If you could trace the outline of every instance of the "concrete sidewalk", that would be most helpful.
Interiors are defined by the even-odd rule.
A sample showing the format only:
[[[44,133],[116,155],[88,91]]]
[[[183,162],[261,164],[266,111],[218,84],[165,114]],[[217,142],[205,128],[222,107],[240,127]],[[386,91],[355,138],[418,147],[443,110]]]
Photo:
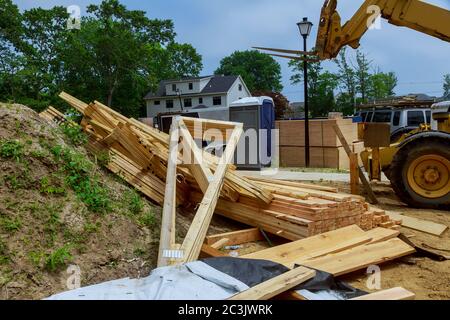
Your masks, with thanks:
[[[278,169],[265,169],[261,171],[237,171],[239,175],[244,176],[260,177],[264,178],[277,180],[310,181],[327,181],[350,182],[350,173],[334,173],[312,172],[297,172],[288,170]],[[382,181],[389,181],[383,173],[382,175]]]

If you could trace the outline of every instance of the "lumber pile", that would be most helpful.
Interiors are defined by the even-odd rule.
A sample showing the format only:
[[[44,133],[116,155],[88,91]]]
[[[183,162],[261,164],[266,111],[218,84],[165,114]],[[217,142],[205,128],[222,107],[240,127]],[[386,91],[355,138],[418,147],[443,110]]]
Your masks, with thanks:
[[[319,168],[349,169],[349,162],[348,157],[343,148],[333,129],[333,125],[337,124],[347,140],[355,150],[353,152],[360,152],[363,145],[357,142],[353,147],[352,143],[358,140],[358,133],[357,124],[353,123],[351,119],[326,119],[324,120],[311,120],[309,123],[310,145],[310,166]],[[279,131],[280,163],[281,167],[305,167],[305,149],[304,124],[304,120],[284,120],[276,122],[276,127]]]
[[[336,276],[347,274],[367,267],[371,265],[376,265],[414,253],[415,249],[398,238],[399,232],[383,228],[378,228],[368,231],[364,231],[360,228],[356,226],[350,226],[348,227],[274,247],[243,256],[242,258],[270,260],[284,265],[289,268],[293,268],[296,265],[300,265],[315,269],[324,271]]]
[[[396,224],[385,218],[378,224],[378,214],[372,212],[362,197],[339,193],[333,188],[295,182],[277,181],[243,177],[238,174],[232,164],[221,165],[220,159],[197,148],[192,148],[192,156],[203,160],[202,165],[194,165],[183,163],[184,151],[177,152],[170,144],[172,139],[167,135],[136,120],[127,118],[97,101],[87,104],[63,92],[60,97],[80,112],[83,116],[81,127],[89,136],[88,150],[99,156],[109,155],[107,167],[114,173],[120,176],[155,202],[162,206],[174,196],[173,204],[180,206],[195,208],[213,203],[199,221],[195,222],[200,233],[199,237],[193,233],[191,239],[197,253],[204,241],[203,233],[209,227],[210,213],[214,212],[235,220],[290,240],[296,240],[355,224],[365,230],[369,230],[380,225],[396,228]],[[228,140],[232,135],[229,123],[196,119],[183,118],[178,128],[182,143],[189,142],[189,137],[211,128],[220,129]],[[223,183],[218,183],[217,204],[215,194],[206,200],[205,195],[219,168],[224,171]],[[174,168],[170,169],[172,173],[168,174],[168,161],[171,151],[179,160]],[[166,203],[168,215],[173,214],[174,208],[170,203]],[[168,189],[168,183],[174,187]],[[170,251],[175,248],[165,248]]]

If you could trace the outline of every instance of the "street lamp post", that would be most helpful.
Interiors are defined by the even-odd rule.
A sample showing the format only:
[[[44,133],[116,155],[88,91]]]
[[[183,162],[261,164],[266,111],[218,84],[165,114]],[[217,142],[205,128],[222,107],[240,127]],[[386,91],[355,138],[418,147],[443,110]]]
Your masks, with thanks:
[[[306,55],[304,55],[303,67],[304,69],[304,100],[305,122],[305,166],[308,167],[310,166],[310,150],[309,127],[309,116],[308,93],[308,73]],[[301,22],[297,23],[300,33],[303,38],[304,52],[308,51],[307,50],[307,39],[311,31],[313,24],[309,22],[306,16]]]

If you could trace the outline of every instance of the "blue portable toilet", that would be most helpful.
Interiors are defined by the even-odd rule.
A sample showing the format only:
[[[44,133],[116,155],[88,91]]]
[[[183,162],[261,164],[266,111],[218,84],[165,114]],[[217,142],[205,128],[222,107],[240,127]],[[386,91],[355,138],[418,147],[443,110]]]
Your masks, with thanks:
[[[270,167],[272,159],[272,135],[275,128],[275,106],[272,98],[264,96],[260,97],[249,97],[238,100],[230,104],[229,110],[231,122],[236,122],[243,123],[244,131],[243,135],[240,140],[234,158],[234,163],[238,169],[256,170],[260,170],[265,167]]]

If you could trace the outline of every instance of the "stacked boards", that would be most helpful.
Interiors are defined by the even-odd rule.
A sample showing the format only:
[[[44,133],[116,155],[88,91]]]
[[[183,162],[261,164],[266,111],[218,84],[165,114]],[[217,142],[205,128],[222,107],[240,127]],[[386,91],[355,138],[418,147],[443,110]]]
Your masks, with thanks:
[[[334,188],[291,182],[274,181],[243,177],[236,172],[234,166],[229,163],[226,170],[215,212],[229,218],[266,231],[290,240],[296,240],[354,224],[358,225],[365,230],[369,230],[378,225],[374,221],[375,214],[371,213],[367,204],[362,197],[339,193]],[[61,93],[60,97],[84,115],[80,126],[89,136],[89,149],[97,156],[107,160],[106,166],[113,172],[122,177],[129,183],[160,205],[164,204],[167,179],[167,164],[169,156],[169,136],[134,119],[129,119],[98,102],[87,104],[65,93]],[[203,200],[204,187],[200,186],[190,166],[178,165],[176,171],[176,205],[194,208]],[[201,150],[206,167],[214,174],[219,165],[219,159]],[[200,119],[189,121],[185,119],[187,129],[192,134],[196,130],[195,126],[199,121],[201,129],[206,129],[210,123]]]
[[[357,128],[357,124],[353,123],[352,119],[329,119],[325,120],[309,120],[310,149],[310,166],[317,168],[349,169],[349,162],[348,157],[333,129],[334,124],[338,125],[347,141],[351,143],[358,140]],[[276,127],[279,131],[280,161],[280,167],[305,167],[305,139],[304,135],[305,129],[305,121],[301,120],[285,120],[276,122]],[[361,144],[357,143],[354,147],[356,149],[361,149]]]

